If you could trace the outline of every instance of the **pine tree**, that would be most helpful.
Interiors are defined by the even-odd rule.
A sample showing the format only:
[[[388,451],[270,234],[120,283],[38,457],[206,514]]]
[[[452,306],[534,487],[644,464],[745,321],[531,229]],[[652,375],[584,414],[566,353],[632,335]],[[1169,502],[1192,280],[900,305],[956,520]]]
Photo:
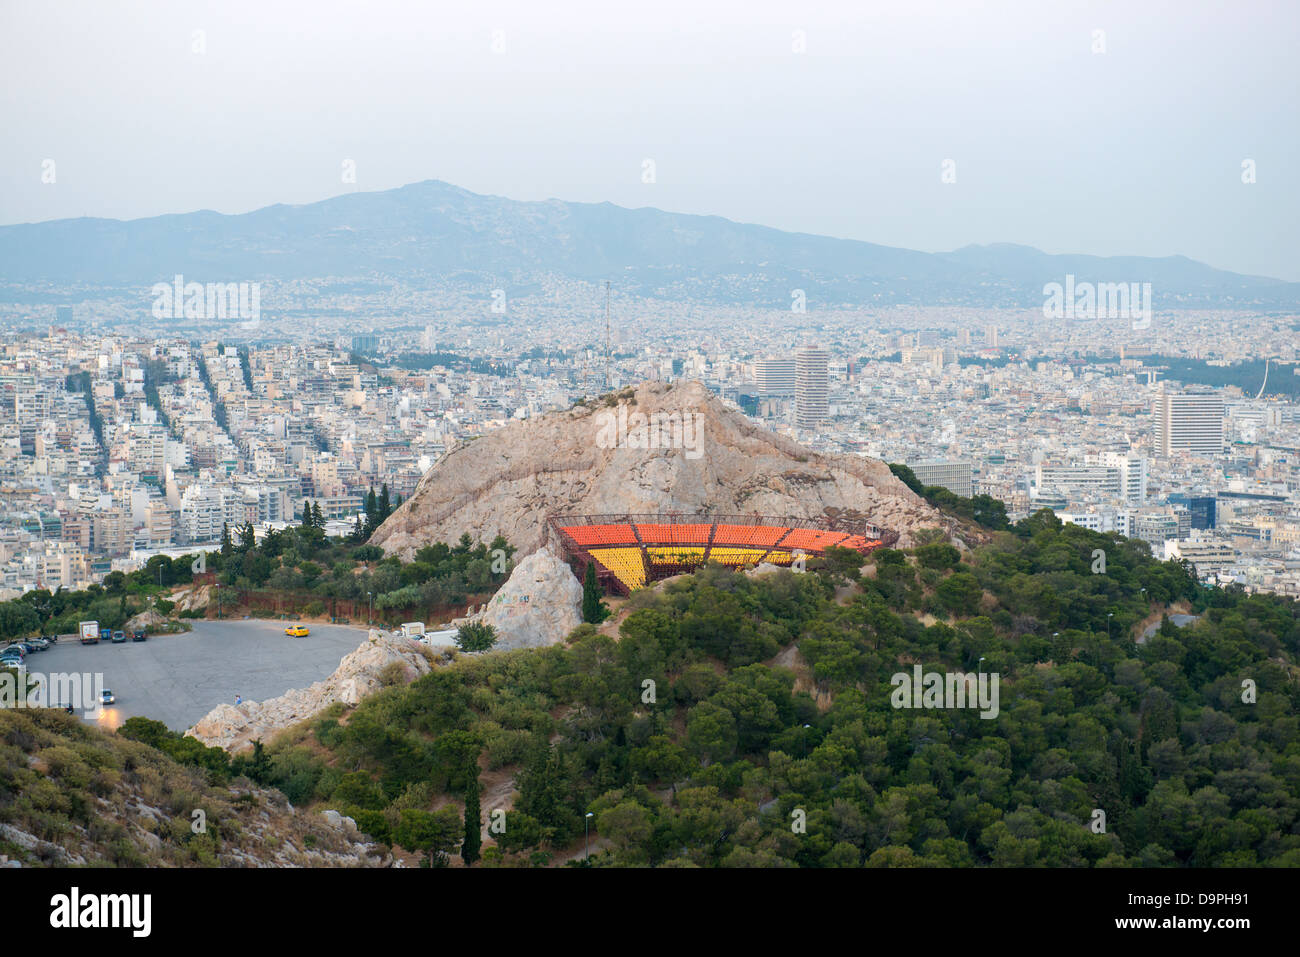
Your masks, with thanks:
[[[220,551],[223,556],[228,556],[233,550],[233,544],[227,522],[223,522]]]
[[[378,504],[379,523],[381,524],[391,513],[392,509],[388,487],[385,482],[382,486]]]
[[[319,506],[318,502],[312,502],[312,525],[317,528],[324,530],[326,526],[326,523]]]
[[[255,531],[252,523],[249,521],[239,528],[240,542],[239,548],[241,552],[246,552],[254,548],[256,544],[256,540]]]
[[[586,570],[583,588],[582,613],[584,622],[598,624],[604,619],[605,611],[601,598],[602,594],[598,584],[594,562],[588,562]]]
[[[465,798],[464,825],[464,835],[461,851],[462,860],[466,866],[471,866],[480,858],[481,836],[481,820],[478,772],[478,766],[473,764],[469,770],[471,775]]]
[[[311,501],[304,498],[301,527],[305,529],[311,527],[312,523],[312,518]]]

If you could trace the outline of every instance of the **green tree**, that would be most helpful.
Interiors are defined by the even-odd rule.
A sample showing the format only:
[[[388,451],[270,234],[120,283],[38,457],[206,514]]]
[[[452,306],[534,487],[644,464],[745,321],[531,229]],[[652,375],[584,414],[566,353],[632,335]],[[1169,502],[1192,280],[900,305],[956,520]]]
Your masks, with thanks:
[[[454,642],[460,650],[466,652],[480,652],[489,650],[495,643],[497,639],[496,631],[492,625],[481,622],[468,622],[459,628]]]
[[[475,764],[468,773],[472,775],[465,792],[464,833],[461,849],[461,857],[466,866],[471,866],[479,859],[481,843],[481,821],[478,768]]]
[[[601,600],[602,594],[598,583],[594,562],[588,562],[586,568],[583,588],[582,611],[583,622],[597,624],[603,621],[607,615],[608,609]]]

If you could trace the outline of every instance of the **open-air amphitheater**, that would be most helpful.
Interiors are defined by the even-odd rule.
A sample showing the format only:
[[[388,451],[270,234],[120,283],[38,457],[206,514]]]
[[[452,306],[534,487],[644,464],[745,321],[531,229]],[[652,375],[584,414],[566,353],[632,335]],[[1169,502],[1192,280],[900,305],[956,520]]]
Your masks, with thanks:
[[[688,515],[664,513],[636,514],[551,515],[548,519],[548,530],[566,560],[580,571],[588,562],[596,565],[598,582],[608,591],[626,594],[649,583],[699,568],[710,561],[735,568],[759,564],[790,565],[804,556],[821,556],[831,547],[851,549],[865,555],[874,549],[895,543],[899,536],[861,519],[811,519],[750,515]]]

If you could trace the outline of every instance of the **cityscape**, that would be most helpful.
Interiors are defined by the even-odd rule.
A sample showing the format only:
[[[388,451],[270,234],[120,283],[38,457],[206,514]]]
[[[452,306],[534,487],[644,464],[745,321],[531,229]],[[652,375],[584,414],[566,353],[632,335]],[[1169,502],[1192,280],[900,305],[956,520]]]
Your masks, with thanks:
[[[82,306],[13,310],[0,357],[3,523],[0,527],[0,596],[11,599],[30,589],[84,588],[113,571],[134,572],[156,554],[181,555],[221,541],[222,532],[251,523],[259,535],[301,522],[304,503],[315,504],[336,531],[352,529],[369,492],[386,488],[395,502],[411,497],[421,477],[458,443],[636,382],[695,379],[756,422],[818,450],[907,464],[923,484],[997,498],[1013,522],[1045,507],[1070,523],[1145,541],[1158,559],[1188,560],[1203,581],[1300,597],[1300,319],[1293,315],[1186,312],[1161,314],[1141,332],[1122,319],[1050,323],[1039,311],[905,308],[788,313],[681,308],[680,325],[663,304],[619,300],[606,337],[603,314],[547,318],[527,300],[515,307],[528,323],[485,335],[472,312],[414,329],[398,318],[369,320],[370,331],[311,343],[310,322],[275,327],[271,344],[235,320],[210,341],[126,334],[133,321],[100,320]]]
[[[222,909],[234,947],[374,947],[377,933],[472,923],[473,945],[552,938],[577,921],[583,941],[658,940],[702,871],[727,871],[744,903],[775,904],[771,917],[714,921],[736,946],[843,915],[875,945],[925,948],[927,938],[1092,942],[1170,929],[1240,944],[1286,920],[1279,871],[1300,868],[1300,115],[1295,0],[998,0],[667,0],[639,8],[582,0],[415,3],[405,0],[46,0],[0,9],[0,693],[0,892],[23,943],[193,946],[209,912]],[[635,924],[628,903],[652,879],[657,907]],[[420,892],[467,906],[411,911]]]

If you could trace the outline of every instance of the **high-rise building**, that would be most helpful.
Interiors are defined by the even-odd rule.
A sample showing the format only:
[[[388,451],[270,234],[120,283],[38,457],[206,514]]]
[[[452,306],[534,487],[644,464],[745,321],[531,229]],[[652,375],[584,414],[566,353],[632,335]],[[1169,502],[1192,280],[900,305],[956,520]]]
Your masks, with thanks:
[[[816,429],[824,423],[829,416],[828,397],[828,352],[819,346],[810,345],[797,349],[795,358],[796,372],[796,423],[800,429]]]
[[[986,345],[991,348],[997,348],[999,344],[998,337],[998,329],[996,325],[989,324],[986,329]]]
[[[755,364],[755,380],[760,396],[765,397],[792,396],[796,393],[796,360],[792,358],[770,358],[757,360]]]
[[[1213,393],[1175,393],[1161,392],[1156,401],[1155,441],[1161,456],[1168,457],[1181,451],[1201,455],[1221,455],[1224,448],[1223,424],[1224,420],[1224,401],[1220,395]]]
[[[968,460],[950,460],[935,459],[907,463],[922,486],[940,486],[960,496],[968,498],[972,496],[972,485],[973,469],[972,462]]]
[[[1086,455],[1084,464],[1037,464],[1033,485],[1036,493],[1052,492],[1092,498],[1107,502],[1140,506],[1146,503],[1148,482],[1147,460],[1139,455],[1105,452],[1100,455]]]

